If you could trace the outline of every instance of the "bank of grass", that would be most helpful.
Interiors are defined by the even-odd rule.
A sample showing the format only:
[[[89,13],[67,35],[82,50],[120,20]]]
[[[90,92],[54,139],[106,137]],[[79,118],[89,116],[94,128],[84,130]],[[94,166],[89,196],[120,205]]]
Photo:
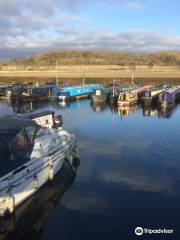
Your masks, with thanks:
[[[165,75],[161,76],[154,76],[146,74],[147,75],[139,76],[134,75],[134,83],[137,84],[153,84],[168,83],[173,84],[180,85],[180,77],[178,76],[169,76]],[[11,76],[1,77],[0,75],[0,82],[1,84],[16,83],[30,83],[34,84],[38,83],[39,84],[43,84],[53,82],[55,82],[55,77],[44,77],[36,76],[38,77],[24,76]],[[103,83],[106,85],[112,84],[113,80],[116,80],[117,84],[122,85],[131,85],[132,81],[132,76],[113,77],[105,76],[97,76],[95,77],[84,77],[84,80],[85,84],[99,83]],[[60,75],[57,79],[59,84],[63,83],[74,84],[83,84],[83,78],[81,77],[70,76],[68,77],[60,77]]]

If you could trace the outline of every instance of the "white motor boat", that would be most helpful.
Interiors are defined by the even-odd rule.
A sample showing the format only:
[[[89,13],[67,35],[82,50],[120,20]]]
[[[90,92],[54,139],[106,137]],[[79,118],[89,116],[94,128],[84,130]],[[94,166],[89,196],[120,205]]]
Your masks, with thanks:
[[[62,129],[57,127],[57,124],[53,124],[52,127],[41,126],[34,121],[17,116],[11,117],[4,117],[0,119],[0,216],[4,216],[7,213],[13,213],[16,207],[33,194],[44,184],[49,180],[52,180],[56,174],[62,167],[65,161],[67,161],[73,165],[73,160],[77,159],[78,155],[76,144],[75,136]],[[42,116],[44,120],[45,116]]]

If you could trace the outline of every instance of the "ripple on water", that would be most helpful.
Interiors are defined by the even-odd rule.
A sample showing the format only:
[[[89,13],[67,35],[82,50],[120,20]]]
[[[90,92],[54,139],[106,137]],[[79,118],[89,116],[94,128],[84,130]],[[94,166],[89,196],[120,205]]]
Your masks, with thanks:
[[[180,129],[179,129],[176,131],[171,133],[167,131],[168,132],[159,132],[155,134],[152,136],[154,140],[155,140],[153,145],[154,149],[153,151],[159,156],[164,159],[179,159],[180,157],[180,147],[179,143],[180,139]]]

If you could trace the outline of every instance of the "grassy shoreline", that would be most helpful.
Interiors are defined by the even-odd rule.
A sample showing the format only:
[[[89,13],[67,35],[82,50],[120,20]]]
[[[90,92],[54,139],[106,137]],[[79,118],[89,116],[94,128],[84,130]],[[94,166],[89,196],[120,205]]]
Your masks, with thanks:
[[[113,69],[108,70],[102,69],[102,71],[95,72],[81,72],[71,71],[73,72],[65,71],[57,71],[59,72],[51,71],[0,71],[0,83],[21,82],[38,82],[40,83],[53,81],[56,77],[59,81],[63,81],[77,83],[82,83],[82,79],[84,78],[86,83],[97,82],[102,82],[106,83],[110,80],[115,80],[121,80],[121,82],[127,81],[131,83],[132,75],[134,76],[134,81],[137,82],[175,82],[180,84],[180,71],[171,71],[173,72],[167,71],[160,72],[148,71],[127,71],[111,70]]]

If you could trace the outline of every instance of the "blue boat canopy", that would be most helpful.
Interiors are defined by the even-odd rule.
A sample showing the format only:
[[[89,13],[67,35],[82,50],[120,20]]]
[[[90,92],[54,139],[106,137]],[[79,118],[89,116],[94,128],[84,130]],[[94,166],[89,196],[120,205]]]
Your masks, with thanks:
[[[36,123],[31,120],[27,120],[17,117],[2,117],[4,118],[0,118],[0,177],[1,177],[10,172],[16,169],[24,164],[30,160],[30,158],[34,145],[34,140],[39,127]]]

